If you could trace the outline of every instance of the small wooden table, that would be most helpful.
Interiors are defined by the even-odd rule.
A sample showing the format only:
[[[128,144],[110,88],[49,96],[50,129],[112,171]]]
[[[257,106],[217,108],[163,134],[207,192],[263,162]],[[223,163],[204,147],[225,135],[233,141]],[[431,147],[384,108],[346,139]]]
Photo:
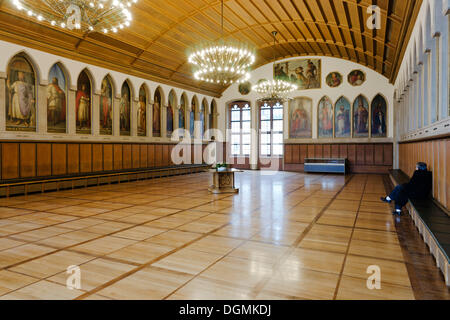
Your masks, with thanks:
[[[209,170],[212,174],[212,184],[208,189],[211,193],[215,194],[230,193],[239,193],[239,189],[235,187],[235,172],[244,172],[236,169],[230,169],[220,169],[219,170],[213,169]]]

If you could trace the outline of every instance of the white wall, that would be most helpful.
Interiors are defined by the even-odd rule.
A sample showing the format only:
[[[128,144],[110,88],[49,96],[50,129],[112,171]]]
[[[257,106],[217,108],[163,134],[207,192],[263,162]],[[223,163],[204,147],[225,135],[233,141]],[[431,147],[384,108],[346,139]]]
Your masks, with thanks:
[[[163,93],[163,103],[167,106],[169,93],[173,89],[176,94],[178,107],[183,93],[187,95],[187,108],[192,107],[190,102],[195,95],[200,102],[205,98],[208,103],[208,112],[212,101],[213,97],[178,88],[103,68],[58,56],[41,51],[7,42],[0,40],[0,79],[5,78],[9,62],[17,54],[21,52],[25,53],[30,59],[37,74],[37,85],[46,86],[48,83],[48,74],[51,67],[57,62],[61,63],[68,73],[68,87],[76,90],[77,79],[81,71],[87,68],[93,78],[93,93],[99,94],[101,90],[101,83],[104,77],[109,74],[113,81],[117,96],[124,81],[128,79],[130,83],[134,101],[138,100],[140,86],[145,83],[149,91],[149,104],[153,103],[154,93],[159,86]],[[5,92],[0,92],[0,133],[2,139],[63,140],[80,140],[80,136],[73,133],[62,134],[46,133],[46,129],[41,127],[47,122],[45,121],[38,122],[38,132],[9,132],[5,130],[5,106],[2,98]],[[135,136],[129,137],[120,137],[118,134],[111,137],[101,137],[94,133],[91,135],[82,135],[82,140],[107,140],[120,141],[124,140],[153,142],[164,141],[169,141],[168,138],[139,137]],[[44,107],[46,97],[39,95],[38,89],[38,96],[37,111],[40,115],[39,119],[46,119],[46,111]],[[92,118],[93,128],[98,127],[96,115],[99,111],[94,109]],[[68,122],[70,121],[70,114],[75,112],[75,105],[69,103],[68,108]],[[74,124],[68,123],[68,127],[73,127]],[[178,123],[177,117],[175,122]],[[151,135],[150,128],[149,135]]]
[[[287,130],[285,130],[285,138],[287,142],[317,142],[317,110],[318,104],[322,97],[327,96],[332,100],[333,104],[342,96],[346,97],[352,105],[357,97],[361,94],[368,98],[369,104],[377,94],[381,94],[387,99],[388,107],[388,139],[320,139],[320,142],[329,143],[380,141],[392,140],[394,133],[393,111],[394,101],[394,87],[389,82],[387,78],[367,67],[345,60],[339,58],[306,56],[293,58],[277,61],[277,63],[296,59],[318,58],[322,59],[322,89],[317,89],[296,91],[290,97],[307,97],[313,99],[313,139],[289,139]],[[240,94],[238,88],[238,84],[234,84],[225,91],[219,102],[219,125],[222,130],[226,129],[227,119],[227,115],[226,108],[229,102],[236,100],[246,100],[250,101],[254,116],[257,116],[256,103],[259,97],[254,91],[245,96]],[[251,81],[252,85],[257,83],[261,79],[273,79],[273,64],[271,63],[254,70],[251,74]],[[355,87],[349,84],[347,80],[348,73],[356,69],[363,71],[366,75],[366,82],[361,86]],[[326,78],[330,73],[335,71],[339,72],[343,77],[343,82],[338,88],[330,88],[326,83]],[[285,128],[288,128],[288,108],[285,108]]]
[[[306,56],[281,60],[276,62],[282,62],[297,59],[319,58],[322,59],[322,89],[317,89],[296,91],[290,96],[293,98],[302,96],[310,98],[313,102],[312,126],[312,139],[289,139],[288,107],[284,108],[284,133],[285,143],[335,143],[380,142],[392,142],[394,135],[394,88],[384,76],[364,66],[343,59],[328,57]],[[374,97],[379,94],[384,96],[388,104],[388,132],[387,138],[377,138],[372,139],[368,138],[328,139],[318,139],[318,120],[317,110],[319,101],[325,96],[328,96],[332,101],[334,105],[341,96],[346,97],[352,105],[356,98],[362,94],[367,98],[370,105]],[[219,129],[226,133],[228,118],[227,108],[229,103],[236,100],[245,100],[249,101],[252,109],[252,128],[256,129],[259,127],[257,122],[259,118],[257,106],[258,95],[254,92],[244,96],[239,93],[238,84],[234,84],[225,91],[219,102]],[[251,74],[251,78],[250,82],[254,85],[261,79],[273,79],[273,62],[254,70]],[[356,87],[349,84],[347,78],[349,73],[357,69],[363,71],[366,75],[366,81],[363,85]],[[257,168],[258,158],[258,144],[259,138],[255,130],[252,135],[252,147],[250,161],[252,169]],[[332,88],[327,85],[326,78],[331,72],[339,72],[343,77],[343,82],[338,88]]]
[[[399,140],[406,141],[425,138],[444,134],[448,134],[450,122],[450,63],[450,40],[449,36],[450,30],[450,0],[423,0],[421,7],[404,55],[395,84],[398,125],[399,127],[398,134]]]

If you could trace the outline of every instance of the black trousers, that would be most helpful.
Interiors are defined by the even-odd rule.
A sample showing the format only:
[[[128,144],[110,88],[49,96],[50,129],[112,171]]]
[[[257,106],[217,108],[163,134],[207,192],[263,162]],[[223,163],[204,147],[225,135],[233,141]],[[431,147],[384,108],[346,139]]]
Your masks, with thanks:
[[[398,185],[398,186],[394,188],[394,189],[389,196],[391,199],[395,201],[395,208],[400,210],[407,204],[408,200],[408,195],[407,193],[404,185]]]

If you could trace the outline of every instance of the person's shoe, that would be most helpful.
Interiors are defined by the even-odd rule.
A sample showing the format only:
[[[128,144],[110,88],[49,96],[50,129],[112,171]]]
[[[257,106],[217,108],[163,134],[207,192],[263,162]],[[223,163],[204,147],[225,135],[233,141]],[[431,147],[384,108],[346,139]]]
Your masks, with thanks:
[[[383,202],[387,203],[391,203],[392,201],[391,200],[387,200],[387,198],[386,197],[382,197],[379,199]]]

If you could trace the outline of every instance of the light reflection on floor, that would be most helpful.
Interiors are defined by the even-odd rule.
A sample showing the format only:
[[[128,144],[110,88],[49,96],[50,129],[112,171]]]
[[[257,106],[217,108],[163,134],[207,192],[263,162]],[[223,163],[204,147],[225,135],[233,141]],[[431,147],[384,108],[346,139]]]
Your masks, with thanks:
[[[373,175],[339,176],[290,173],[246,172],[237,175],[238,195],[211,195],[206,191],[210,178],[208,173],[49,193],[0,200],[0,299],[331,299],[414,299],[413,293],[389,207],[376,199],[385,193],[381,176]],[[67,290],[66,285],[66,268],[73,264],[81,266],[82,286],[80,290]],[[366,268],[371,265],[379,265],[382,271],[382,290],[368,290]]]

